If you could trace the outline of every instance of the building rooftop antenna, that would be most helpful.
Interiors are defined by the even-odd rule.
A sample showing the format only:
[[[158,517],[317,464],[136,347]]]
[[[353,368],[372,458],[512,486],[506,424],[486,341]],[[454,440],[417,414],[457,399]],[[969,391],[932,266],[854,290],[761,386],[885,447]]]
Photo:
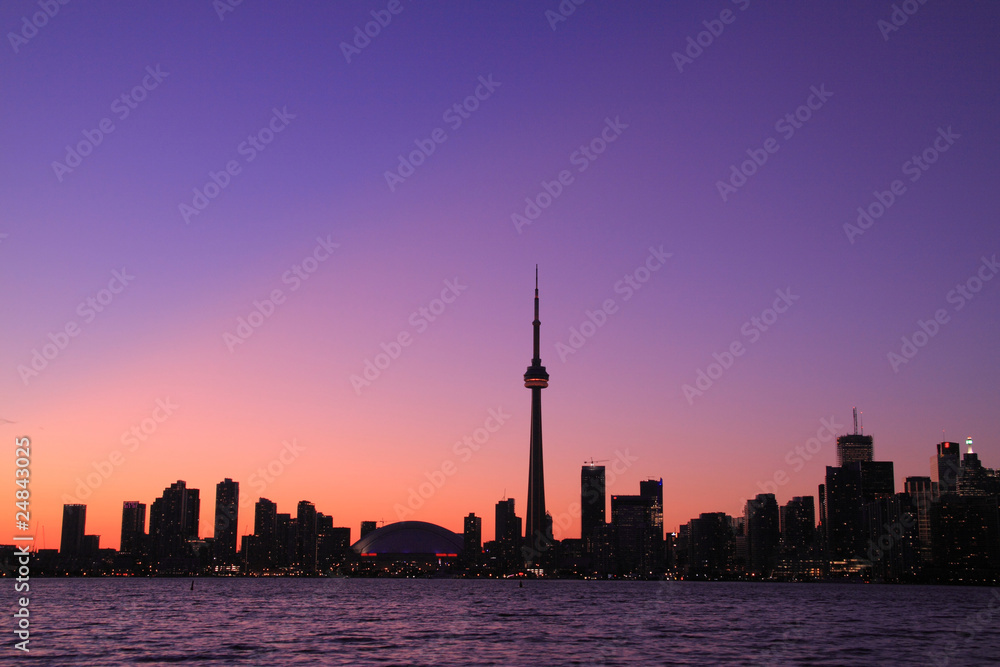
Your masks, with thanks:
[[[861,433],[862,435],[863,433],[863,410],[860,414]]]

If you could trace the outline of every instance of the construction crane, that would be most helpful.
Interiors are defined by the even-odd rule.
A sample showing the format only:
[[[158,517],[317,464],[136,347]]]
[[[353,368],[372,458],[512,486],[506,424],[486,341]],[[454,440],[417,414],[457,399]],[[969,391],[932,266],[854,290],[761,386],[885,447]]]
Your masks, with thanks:
[[[610,460],[605,459],[601,460],[597,460],[591,459],[590,461],[584,460],[584,463],[588,463],[591,467],[593,467],[595,463],[602,462],[606,462]]]

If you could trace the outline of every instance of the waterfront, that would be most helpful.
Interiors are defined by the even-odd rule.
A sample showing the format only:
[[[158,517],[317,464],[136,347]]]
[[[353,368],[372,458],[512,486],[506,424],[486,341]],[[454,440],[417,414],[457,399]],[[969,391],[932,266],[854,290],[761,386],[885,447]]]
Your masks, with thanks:
[[[534,663],[554,665],[623,664],[867,665],[872,664],[970,665],[994,663],[1000,650],[1000,589],[976,587],[526,580],[521,588],[515,580],[295,579],[198,578],[191,591],[191,579],[73,579],[32,580],[31,652],[22,657],[33,665],[197,664],[201,665],[476,664],[510,665]]]

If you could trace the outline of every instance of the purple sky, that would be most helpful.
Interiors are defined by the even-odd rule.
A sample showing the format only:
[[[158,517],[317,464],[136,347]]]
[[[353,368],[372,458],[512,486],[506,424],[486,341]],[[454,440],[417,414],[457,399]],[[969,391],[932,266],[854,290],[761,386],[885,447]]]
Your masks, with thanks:
[[[898,489],[906,475],[926,475],[936,441],[974,438],[985,465],[1000,467],[997,334],[1000,281],[976,282],[999,272],[998,208],[1000,7],[987,2],[928,2],[894,28],[891,2],[584,3],[557,23],[558,2],[484,3],[243,3],[220,16],[209,0],[163,3],[70,2],[45,21],[38,3],[19,0],[1,6],[0,235],[3,323],[0,419],[8,438],[32,437],[36,519],[54,540],[67,496],[88,503],[88,530],[116,546],[122,500],[150,501],[177,478],[203,490],[202,535],[210,535],[214,483],[232,476],[250,504],[264,494],[289,512],[302,497],[356,531],[360,519],[423,519],[461,531],[461,515],[476,511],[491,536],[494,501],[510,495],[523,515],[527,477],[529,396],[520,379],[530,360],[533,269],[541,265],[542,359],[552,378],[543,396],[547,497],[559,537],[578,537],[579,466],[585,458],[629,460],[608,491],[635,494],[640,479],[663,476],[668,530],[707,510],[733,512],[783,470],[778,500],[814,492],[836,451],[830,438],[808,462],[791,456],[831,418],[847,433],[853,405],[863,410],[878,460],[895,460]],[[409,342],[369,386],[356,379],[400,333]],[[281,304],[243,341],[236,325],[277,289]],[[454,447],[500,409],[509,416],[476,451]],[[374,13],[392,20],[347,60],[345,49]],[[435,148],[405,179],[386,178],[417,143]],[[292,439],[306,449],[267,481],[260,475]],[[590,338],[571,337],[610,298],[613,306]],[[53,339],[66,343],[35,375],[31,358]],[[190,213],[213,173],[225,186],[195,215]],[[734,344],[741,353],[721,374],[709,364]],[[89,137],[101,139],[78,163],[66,153]],[[868,227],[853,229],[860,207],[876,212],[893,200]],[[701,370],[717,377],[701,395],[691,393]],[[546,206],[528,225],[511,216],[531,214],[526,198]],[[134,450],[120,435],[148,426]],[[155,401],[168,399],[180,407],[166,415]]]

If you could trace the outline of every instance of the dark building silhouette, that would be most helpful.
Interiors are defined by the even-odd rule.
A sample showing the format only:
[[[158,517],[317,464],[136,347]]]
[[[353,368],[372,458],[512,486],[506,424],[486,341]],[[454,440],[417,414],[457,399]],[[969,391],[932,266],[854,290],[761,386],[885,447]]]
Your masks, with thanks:
[[[932,476],[937,484],[937,496],[957,492],[957,482],[960,469],[960,447],[959,443],[945,441],[937,444],[937,455],[932,460]]]
[[[198,540],[199,528],[200,498],[199,489],[188,489],[184,481],[180,480],[165,489],[162,495],[153,502],[150,513],[150,537],[156,560],[162,567],[182,569],[189,567],[189,563],[176,562],[168,565],[169,561],[194,557],[188,541]]]
[[[960,496],[993,496],[1000,495],[1000,476],[997,471],[983,466],[977,454],[973,452],[973,443],[972,438],[967,438],[966,442],[967,450],[963,457],[957,480],[957,491]]]
[[[837,437],[837,464],[839,468],[851,463],[869,462],[873,460],[873,437],[864,435],[858,431],[858,418],[857,409],[854,408],[854,433]]]
[[[818,557],[817,544],[816,515],[813,496],[804,497],[794,497],[785,505],[779,508],[780,536],[779,569],[784,576],[795,579],[806,577],[813,578],[822,576],[822,566]]]
[[[125,501],[123,504],[120,549],[120,553],[136,556],[140,555],[144,549],[146,513],[146,504],[136,501]]]
[[[236,563],[238,525],[239,483],[227,478],[217,484],[216,491],[214,538],[215,560],[217,565],[230,565]]]
[[[654,541],[653,549],[658,553],[662,550],[663,532],[663,486],[662,479],[640,480],[640,496],[646,499],[649,509],[649,519]]]
[[[297,542],[296,521],[287,513],[276,513],[276,544],[274,562],[276,568],[290,568],[295,562],[297,551]]]
[[[837,437],[837,457],[839,467],[852,463],[869,462],[873,460],[873,436],[857,434],[850,434]]]
[[[894,466],[892,462],[884,461],[871,461],[848,464],[859,471],[861,478],[862,498],[865,503],[869,503],[890,498],[895,494],[894,481]]]
[[[861,473],[859,465],[852,467],[827,467],[824,503],[825,514],[823,522],[828,560],[833,561],[845,561],[859,557],[863,550]]]
[[[94,558],[98,556],[100,548],[100,535],[84,535],[81,545],[80,555],[87,558]]]
[[[585,465],[581,469],[581,538],[584,544],[584,550],[589,553],[594,551],[593,542],[594,535],[598,528],[606,524],[606,499],[605,466]]]
[[[364,539],[367,535],[377,530],[377,521],[362,521],[360,528],[360,539]]]
[[[688,575],[694,578],[713,578],[729,573],[733,536],[733,531],[730,517],[724,513],[701,513],[698,518],[690,521],[688,533]]]
[[[904,487],[905,491],[910,497],[916,514],[920,559],[923,565],[931,564],[932,558],[931,506],[934,498],[932,481],[930,477],[918,476],[911,476],[906,478]]]
[[[1000,573],[1000,507],[997,496],[960,496],[956,494],[941,495],[940,501],[932,505],[931,516],[933,540],[934,565],[940,576],[947,581],[967,583],[995,583]]]
[[[73,557],[82,555],[85,531],[86,505],[82,504],[64,504],[63,509],[60,549],[59,553],[64,556]]]
[[[467,562],[472,563],[479,562],[482,551],[482,519],[473,513],[471,513],[464,518],[463,527],[463,553]]]
[[[753,499],[747,501],[745,509],[745,526],[749,571],[758,576],[770,578],[777,566],[780,538],[779,513],[777,503],[774,494],[759,494]]]
[[[522,519],[515,514],[515,500],[511,498],[497,502],[495,512],[495,532],[496,566],[499,572],[506,574],[520,571],[524,564],[521,549],[521,533]]]
[[[296,564],[301,572],[311,575],[317,571],[317,554],[318,536],[317,513],[313,503],[303,500],[298,503],[296,521]]]
[[[533,338],[533,361],[524,374],[525,387],[531,389],[531,422],[527,506],[525,524],[525,555],[528,566],[538,566],[542,564],[545,555],[552,543],[551,524],[546,513],[544,482],[542,431],[541,390],[548,386],[549,374],[541,363],[540,354],[540,336],[538,271],[536,265],[536,281],[534,301]]]
[[[337,527],[333,525],[333,518],[318,512],[317,517],[317,556],[318,570],[327,571],[339,566],[345,559],[351,544],[351,529],[347,527]]]
[[[275,567],[279,548],[277,536],[277,508],[275,503],[265,498],[260,498],[255,505],[254,528],[254,538],[249,545],[250,550],[245,556],[252,571],[259,572],[270,569]]]

